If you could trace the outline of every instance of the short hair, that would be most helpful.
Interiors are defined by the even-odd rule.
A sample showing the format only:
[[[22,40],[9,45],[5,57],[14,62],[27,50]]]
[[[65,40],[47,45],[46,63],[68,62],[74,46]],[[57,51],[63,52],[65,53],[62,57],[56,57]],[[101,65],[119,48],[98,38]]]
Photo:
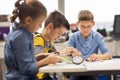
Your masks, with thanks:
[[[24,21],[25,18],[29,16],[33,19],[34,19],[41,16],[42,17],[43,16],[47,16],[47,11],[45,7],[40,1],[36,0],[17,0],[15,4],[15,8],[12,13],[14,15],[12,16],[11,17],[11,22],[15,22],[15,19],[18,17],[21,22]]]
[[[92,13],[93,12],[91,12],[88,10],[81,10],[78,15],[78,22],[81,21],[94,21],[94,17]]]
[[[65,17],[62,13],[56,10],[50,13],[45,21],[45,26],[44,24],[45,28],[49,23],[52,23],[54,28],[58,28],[62,26],[66,26],[64,27],[69,30],[70,28],[69,23]]]

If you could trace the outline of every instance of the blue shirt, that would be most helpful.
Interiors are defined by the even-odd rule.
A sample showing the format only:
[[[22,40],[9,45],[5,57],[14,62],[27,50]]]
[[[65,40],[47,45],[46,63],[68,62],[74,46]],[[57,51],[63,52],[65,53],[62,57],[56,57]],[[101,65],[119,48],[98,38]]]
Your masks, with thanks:
[[[36,59],[34,57],[34,50],[33,41],[33,37],[32,33],[31,33],[24,28],[19,28],[21,29],[14,30],[9,33],[5,46],[4,51],[5,58],[5,62],[7,67],[6,75],[5,76],[6,80],[36,80],[35,77],[36,79],[36,75],[38,71],[36,63]]]
[[[88,38],[84,38],[81,33],[82,32],[78,31],[74,33],[73,34],[70,38],[68,42],[68,46],[71,46],[77,48],[82,54],[85,59],[87,59],[91,54],[96,53],[97,54],[98,53],[98,49],[100,49],[101,53],[103,53],[103,54],[108,52],[108,50],[105,44],[105,41],[102,35],[97,32],[92,31],[89,37]]]

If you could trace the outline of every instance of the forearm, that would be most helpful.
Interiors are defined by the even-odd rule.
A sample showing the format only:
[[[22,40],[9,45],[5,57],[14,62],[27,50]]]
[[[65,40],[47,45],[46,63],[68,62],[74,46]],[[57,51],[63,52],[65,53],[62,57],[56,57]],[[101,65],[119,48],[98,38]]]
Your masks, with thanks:
[[[49,62],[46,58],[44,59],[43,59],[39,61],[36,63],[38,68],[42,67],[50,63]]]
[[[41,59],[44,59],[42,58],[48,55],[48,53],[41,53],[36,55],[35,56],[35,57],[37,61]]]
[[[37,64],[38,69],[39,68],[46,65],[50,64],[54,64],[58,62],[61,62],[62,60],[63,59],[59,56],[54,55],[56,54],[51,54],[49,55],[43,59],[38,61]]]

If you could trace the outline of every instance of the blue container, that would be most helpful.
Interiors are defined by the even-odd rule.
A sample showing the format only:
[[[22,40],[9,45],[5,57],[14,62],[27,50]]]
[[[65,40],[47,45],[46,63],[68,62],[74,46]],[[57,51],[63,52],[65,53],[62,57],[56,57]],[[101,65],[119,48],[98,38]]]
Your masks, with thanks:
[[[98,75],[98,80],[108,80],[108,76],[106,75]]]
[[[117,79],[119,79],[120,80],[120,75],[117,75]]]

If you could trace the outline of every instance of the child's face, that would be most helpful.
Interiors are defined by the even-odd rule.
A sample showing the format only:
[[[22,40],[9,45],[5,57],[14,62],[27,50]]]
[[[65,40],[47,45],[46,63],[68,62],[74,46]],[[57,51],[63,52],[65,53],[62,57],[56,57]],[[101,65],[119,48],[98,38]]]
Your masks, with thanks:
[[[83,37],[87,38],[90,34],[92,30],[93,25],[94,27],[95,22],[93,21],[82,21],[78,22],[78,25],[80,30]]]
[[[41,26],[46,17],[45,16],[43,17],[39,17],[36,19],[31,19],[28,26],[29,26],[29,30],[32,32],[36,32],[40,27],[41,29]]]
[[[56,29],[52,28],[51,28],[49,32],[48,37],[50,41],[55,41],[55,40],[60,38],[60,36],[64,34],[66,32],[66,28],[63,26],[59,27],[61,28],[54,28]]]

